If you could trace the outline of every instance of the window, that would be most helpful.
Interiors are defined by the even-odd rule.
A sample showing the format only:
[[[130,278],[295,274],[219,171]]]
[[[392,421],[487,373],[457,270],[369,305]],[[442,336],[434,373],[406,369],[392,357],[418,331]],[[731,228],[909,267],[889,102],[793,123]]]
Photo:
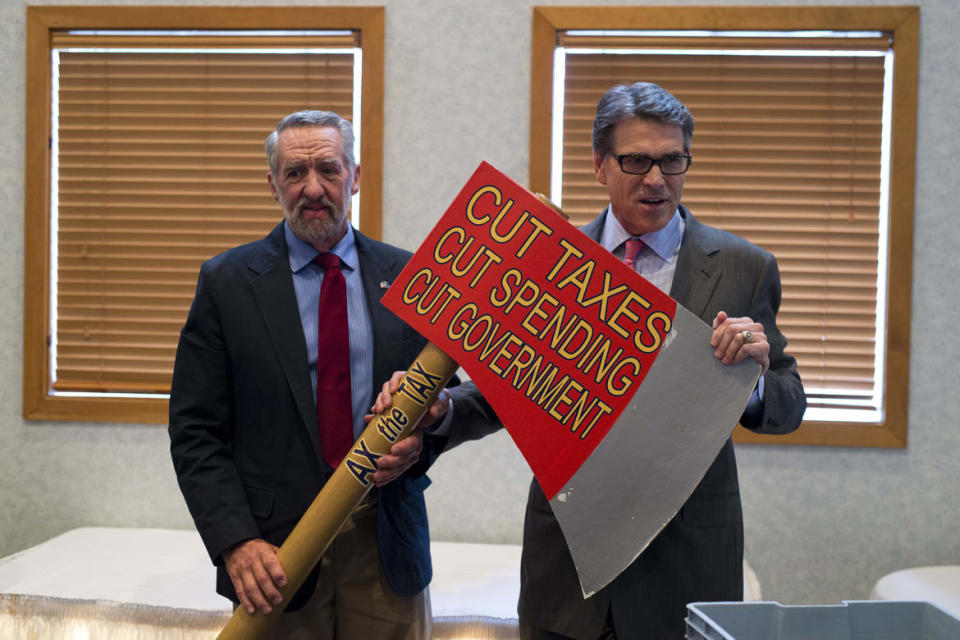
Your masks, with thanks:
[[[202,8],[28,7],[28,66],[24,412],[26,418],[165,423],[170,376],[179,332],[191,300],[201,262],[230,247],[262,237],[282,218],[266,184],[263,139],[283,115],[302,108],[331,109],[354,121],[359,145],[354,154],[364,167],[362,198],[354,201],[354,223],[367,234],[379,237],[382,120],[383,8],[331,9]]]
[[[698,125],[693,140],[693,167],[687,178],[683,200],[701,221],[732,231],[773,252],[779,260],[784,297],[778,320],[798,361],[810,404],[802,430],[771,442],[879,446],[906,446],[916,69],[917,10],[910,8],[614,8],[535,8],[531,149],[531,188],[545,191],[577,222],[588,222],[606,205],[605,190],[594,182],[590,144],[593,110],[601,94],[616,83],[643,80],[659,83],[690,107]],[[737,440],[756,442],[770,439],[740,429]]]

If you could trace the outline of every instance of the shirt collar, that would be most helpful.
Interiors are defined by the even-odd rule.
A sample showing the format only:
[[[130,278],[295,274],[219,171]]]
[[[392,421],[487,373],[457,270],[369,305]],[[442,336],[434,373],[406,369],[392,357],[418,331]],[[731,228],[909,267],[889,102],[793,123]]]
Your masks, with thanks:
[[[665,262],[669,262],[676,258],[685,226],[678,208],[668,223],[659,230],[642,234],[638,238]],[[615,250],[627,240],[634,237],[624,229],[612,212],[612,208],[608,207],[605,213],[605,219],[600,244],[610,252]]]
[[[313,261],[319,253],[313,246],[299,238],[294,234],[288,225],[284,221],[284,231],[288,252],[291,271],[295,273],[300,271]],[[355,238],[352,225],[348,224],[345,236],[329,251],[339,257],[348,271],[357,268],[358,261]]]

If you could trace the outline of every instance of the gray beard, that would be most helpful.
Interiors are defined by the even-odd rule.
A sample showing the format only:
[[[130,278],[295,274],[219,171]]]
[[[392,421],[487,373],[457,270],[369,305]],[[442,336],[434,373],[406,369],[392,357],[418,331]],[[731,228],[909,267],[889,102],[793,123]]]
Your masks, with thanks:
[[[345,212],[330,210],[334,212],[334,217],[304,221],[298,205],[298,211],[291,215],[285,215],[287,223],[295,235],[302,240],[312,245],[324,244],[331,240],[338,241],[345,230]]]

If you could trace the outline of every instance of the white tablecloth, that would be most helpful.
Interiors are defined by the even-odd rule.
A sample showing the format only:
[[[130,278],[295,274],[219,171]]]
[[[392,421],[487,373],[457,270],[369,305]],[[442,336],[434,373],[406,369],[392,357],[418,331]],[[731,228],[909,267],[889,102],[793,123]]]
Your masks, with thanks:
[[[45,630],[36,638],[82,638],[109,637],[102,629],[110,629],[109,638],[174,638],[188,640],[212,638],[231,612],[231,603],[214,592],[215,572],[196,531],[131,528],[88,527],[71,530],[46,542],[0,560],[0,637],[23,637],[3,635],[4,624]],[[517,639],[516,607],[519,591],[520,545],[432,542],[434,576],[430,587],[435,640],[460,638]],[[745,562],[745,598],[756,600],[761,596],[755,574]],[[157,636],[143,636],[143,627],[158,627]],[[137,629],[126,635],[114,633],[115,629]]]
[[[0,638],[32,637],[47,640],[90,638],[189,640],[212,640],[230,615],[232,603],[214,592],[215,571],[196,531],[91,527],[74,529],[41,544],[0,560]],[[434,573],[431,590],[435,640],[465,638],[509,640],[517,639],[516,604],[519,591],[520,546],[506,545],[432,542]]]
[[[43,543],[0,560],[0,593],[37,595],[69,599],[105,600],[167,607],[230,612],[231,603],[214,592],[215,571],[196,532],[180,530],[90,527],[74,529]],[[519,584],[520,546],[510,545],[433,542],[431,546],[435,574],[430,586],[434,617],[475,615],[509,619],[515,618]]]
[[[926,601],[939,606],[960,618],[960,566],[954,565],[909,568],[891,573],[878,580],[873,589],[870,599],[883,600],[895,600]]]

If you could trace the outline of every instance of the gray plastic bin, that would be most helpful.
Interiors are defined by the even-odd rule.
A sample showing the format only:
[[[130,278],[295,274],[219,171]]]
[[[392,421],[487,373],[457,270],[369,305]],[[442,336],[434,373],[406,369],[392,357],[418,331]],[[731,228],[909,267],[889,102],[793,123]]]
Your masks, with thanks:
[[[818,606],[783,606],[775,602],[737,603],[692,603],[687,606],[686,640],[960,640],[960,620],[941,608],[926,602],[873,601],[849,601],[840,605]]]

